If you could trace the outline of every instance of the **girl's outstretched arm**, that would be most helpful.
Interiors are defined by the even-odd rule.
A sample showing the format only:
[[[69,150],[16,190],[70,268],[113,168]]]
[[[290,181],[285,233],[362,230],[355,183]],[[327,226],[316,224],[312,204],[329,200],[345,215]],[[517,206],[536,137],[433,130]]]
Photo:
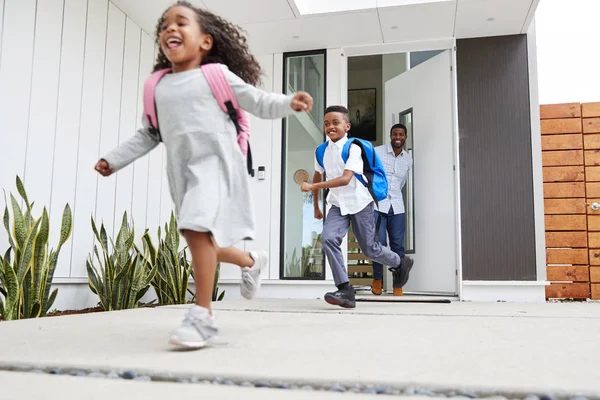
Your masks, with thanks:
[[[157,146],[160,142],[156,136],[151,134],[147,128],[146,122],[144,121],[145,128],[139,130],[131,137],[119,145],[119,146],[102,157],[108,164],[111,173],[115,172],[125,167],[137,159],[142,157],[148,153]]]
[[[267,92],[248,84],[236,75],[231,72],[225,67],[223,67],[225,75],[235,94],[241,108],[260,118],[267,119],[274,119],[283,118],[298,111],[309,111],[312,107],[312,99],[309,94],[300,92],[295,95],[287,95]]]

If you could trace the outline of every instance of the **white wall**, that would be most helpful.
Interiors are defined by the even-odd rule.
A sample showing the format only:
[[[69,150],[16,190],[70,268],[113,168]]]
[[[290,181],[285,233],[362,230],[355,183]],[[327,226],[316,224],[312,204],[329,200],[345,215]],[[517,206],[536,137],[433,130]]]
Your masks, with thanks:
[[[36,201],[35,214],[39,215],[43,206],[48,208],[51,218],[51,243],[54,247],[58,239],[62,210],[67,203],[72,207],[74,220],[72,237],[61,252],[55,277],[86,277],[85,261],[93,246],[93,235],[90,225],[90,216],[105,223],[110,233],[124,211],[133,212],[138,234],[147,226],[154,231],[159,221],[165,219],[171,208],[169,203],[161,204],[162,167],[161,150],[150,156],[152,170],[148,171],[149,159],[144,159],[115,176],[100,180],[92,167],[100,155],[132,135],[141,123],[141,84],[151,70],[154,57],[153,40],[108,0],[2,0],[4,13],[2,20],[3,36],[0,49],[0,118],[3,126],[0,134],[5,148],[0,170],[0,188],[15,192],[15,175],[23,177],[31,201]],[[0,250],[7,247],[7,233],[0,232]]]

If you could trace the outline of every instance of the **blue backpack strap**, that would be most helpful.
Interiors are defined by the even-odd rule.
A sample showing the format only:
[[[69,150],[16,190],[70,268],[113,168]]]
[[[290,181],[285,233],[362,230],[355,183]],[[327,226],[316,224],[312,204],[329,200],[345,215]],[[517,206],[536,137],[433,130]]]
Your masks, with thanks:
[[[315,151],[316,159],[318,163],[324,171],[324,168],[325,170],[323,159],[324,161],[324,154],[328,144],[328,141],[325,141],[325,142],[318,146]]]
[[[350,146],[352,145],[354,141],[358,140],[359,141],[361,139],[353,138],[348,138],[348,139],[344,146],[342,150],[342,154],[341,154],[343,162],[345,163],[348,161],[349,155]],[[367,186],[367,185],[363,179],[362,175],[355,173],[354,175],[358,181],[362,183],[363,185]],[[362,151],[362,146],[360,146],[360,141],[358,144]],[[363,156],[363,162],[365,158]],[[364,151],[363,149],[363,153],[364,155]]]

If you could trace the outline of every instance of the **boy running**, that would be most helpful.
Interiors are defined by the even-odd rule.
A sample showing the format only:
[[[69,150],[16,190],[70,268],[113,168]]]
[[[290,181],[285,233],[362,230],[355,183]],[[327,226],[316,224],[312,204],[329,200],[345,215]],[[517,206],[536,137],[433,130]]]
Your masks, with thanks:
[[[319,206],[319,189],[330,189],[326,200],[331,207],[325,220],[321,239],[322,245],[330,264],[338,291],[325,294],[325,302],[347,308],[355,308],[355,292],[349,281],[341,246],[343,238],[348,232],[351,221],[354,233],[365,256],[370,259],[381,264],[391,266],[390,270],[398,277],[397,283],[400,287],[406,284],[412,264],[403,264],[399,255],[384,247],[376,241],[376,229],[373,217],[374,213],[373,199],[366,186],[356,179],[355,174],[363,175],[362,149],[356,144],[351,144],[347,163],[342,160],[342,150],[348,139],[347,133],[350,129],[348,109],[342,106],[330,106],[325,110],[324,127],[328,142],[323,158],[323,169],[315,156],[315,172],[312,185],[305,181],[300,189],[304,192],[313,191],[314,210],[315,218],[322,219],[323,215]],[[327,180],[321,179],[324,173]]]

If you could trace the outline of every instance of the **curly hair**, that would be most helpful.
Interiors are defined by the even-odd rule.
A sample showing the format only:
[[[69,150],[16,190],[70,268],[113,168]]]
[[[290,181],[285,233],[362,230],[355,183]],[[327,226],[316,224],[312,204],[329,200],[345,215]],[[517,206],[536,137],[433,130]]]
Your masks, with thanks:
[[[160,43],[161,28],[167,11],[176,6],[184,6],[194,11],[197,16],[197,20],[203,33],[211,35],[213,39],[213,46],[207,56],[203,58],[202,64],[215,63],[221,63],[226,65],[230,71],[240,77],[245,82],[255,86],[261,83],[261,68],[254,56],[249,51],[246,37],[242,34],[243,30],[238,26],[231,23],[207,10],[197,8],[187,1],[179,1],[166,10],[160,18],[156,27],[155,42],[158,48],[157,59],[153,69],[154,72],[161,69],[170,68],[171,64],[163,52]]]

